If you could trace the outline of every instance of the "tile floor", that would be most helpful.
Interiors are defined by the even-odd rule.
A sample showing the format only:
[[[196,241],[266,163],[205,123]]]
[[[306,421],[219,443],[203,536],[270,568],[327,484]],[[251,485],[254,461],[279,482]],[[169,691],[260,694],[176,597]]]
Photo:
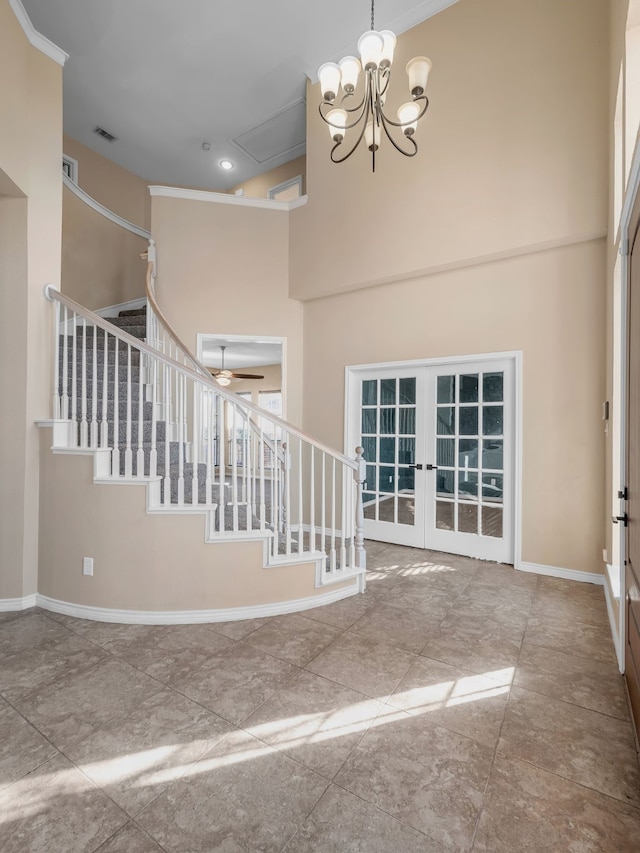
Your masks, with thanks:
[[[82,621],[37,610],[0,615],[0,851],[130,853],[224,851],[286,851],[290,853],[424,853],[471,850],[492,853],[637,853],[640,849],[640,774],[622,680],[617,671],[601,587],[516,573],[509,567],[370,542],[367,594],[301,614],[239,623],[168,627],[128,626]]]

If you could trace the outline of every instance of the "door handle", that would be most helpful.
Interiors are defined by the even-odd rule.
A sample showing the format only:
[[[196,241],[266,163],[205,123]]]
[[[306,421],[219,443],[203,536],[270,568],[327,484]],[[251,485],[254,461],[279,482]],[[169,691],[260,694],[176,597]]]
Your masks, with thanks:
[[[426,470],[437,470],[438,466],[437,465],[427,464],[426,466]]]
[[[423,469],[423,465],[421,464],[409,464],[408,468],[418,469],[416,470],[421,470]]]
[[[616,524],[619,522],[623,522],[624,527],[628,527],[628,516],[626,512],[623,515],[619,516],[612,516],[612,523]]]

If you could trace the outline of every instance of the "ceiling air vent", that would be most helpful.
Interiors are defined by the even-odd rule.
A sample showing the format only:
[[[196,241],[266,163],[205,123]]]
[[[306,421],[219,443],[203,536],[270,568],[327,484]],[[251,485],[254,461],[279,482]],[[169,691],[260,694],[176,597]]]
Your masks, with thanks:
[[[109,142],[116,141],[117,138],[106,130],[98,126],[94,127],[94,132]]]

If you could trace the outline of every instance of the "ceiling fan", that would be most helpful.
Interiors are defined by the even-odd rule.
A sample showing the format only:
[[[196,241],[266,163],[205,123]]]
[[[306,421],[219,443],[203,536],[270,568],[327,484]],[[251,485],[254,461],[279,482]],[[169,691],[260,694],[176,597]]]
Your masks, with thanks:
[[[225,386],[229,385],[232,379],[264,379],[264,376],[255,374],[239,373],[225,369],[224,364],[224,355],[226,347],[221,345],[221,368],[218,370],[214,368],[209,368],[210,371],[214,379],[221,385]]]

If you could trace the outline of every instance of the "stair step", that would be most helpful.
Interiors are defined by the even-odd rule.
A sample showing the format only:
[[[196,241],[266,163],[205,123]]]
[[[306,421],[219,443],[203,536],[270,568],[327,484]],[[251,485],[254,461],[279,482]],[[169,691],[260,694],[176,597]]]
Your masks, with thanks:
[[[76,352],[82,353],[84,347],[88,353],[92,352],[94,342],[93,333],[87,334],[86,339],[81,333],[74,337],[70,336],[67,337],[67,349],[72,352],[75,348]],[[121,339],[110,336],[107,340],[107,349],[110,352],[115,350],[117,340],[119,350],[126,353],[127,349],[130,345]],[[104,333],[97,336],[97,353],[104,352]],[[60,351],[63,352],[64,340],[64,336],[60,336]],[[132,353],[140,353],[134,344],[131,343]]]
[[[121,318],[126,317],[131,317],[142,316],[146,317],[147,311],[147,307],[146,306],[136,309],[132,309],[124,310],[120,311],[118,316]],[[109,318],[110,320],[113,318]]]
[[[146,313],[142,315],[138,315],[138,314],[104,318],[106,320],[115,327],[127,330],[131,326],[144,328],[146,325]]]

